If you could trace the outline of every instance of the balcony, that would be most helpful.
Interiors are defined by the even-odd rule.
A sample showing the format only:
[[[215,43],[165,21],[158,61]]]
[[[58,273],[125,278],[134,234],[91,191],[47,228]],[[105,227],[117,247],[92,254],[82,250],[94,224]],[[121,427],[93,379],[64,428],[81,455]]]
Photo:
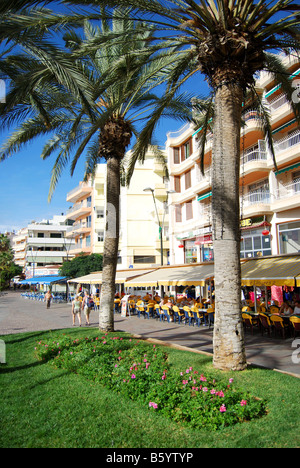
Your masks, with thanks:
[[[66,235],[67,239],[68,238],[79,235],[79,234],[90,233],[91,231],[91,223],[85,223],[87,222],[79,223],[74,223],[74,225],[69,227],[68,228]]]
[[[91,214],[92,209],[90,201],[85,200],[80,203],[77,203],[71,208],[67,211],[66,218],[75,220],[82,216]]]
[[[77,201],[81,198],[89,196],[92,192],[92,188],[90,184],[90,183],[81,182],[80,184],[67,194],[67,199],[66,197],[67,202],[74,203]]]
[[[300,158],[300,129],[298,129],[286,137],[279,140],[274,144],[274,147],[277,165],[278,166],[292,162]]]
[[[300,204],[300,182],[297,181],[289,184],[282,185],[275,191],[273,199],[272,208],[274,212],[286,211],[294,208],[298,208]]]
[[[262,214],[272,213],[271,208],[271,196],[269,191],[259,191],[250,193],[242,197],[240,197],[240,201],[241,211],[243,213],[243,217],[249,217]]]

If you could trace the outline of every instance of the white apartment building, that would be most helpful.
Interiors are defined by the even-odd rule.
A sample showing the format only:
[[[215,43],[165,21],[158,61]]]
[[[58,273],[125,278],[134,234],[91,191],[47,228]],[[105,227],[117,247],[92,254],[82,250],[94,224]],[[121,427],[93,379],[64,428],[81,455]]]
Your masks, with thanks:
[[[256,86],[262,89],[270,111],[278,171],[276,171],[258,122],[257,111],[249,109],[244,113],[246,127],[241,133],[240,193],[242,218],[241,223],[241,258],[300,252],[300,127],[296,120],[291,106],[280,87],[275,84],[269,74],[261,73]],[[170,264],[202,262],[213,260],[211,205],[211,182],[212,134],[207,135],[204,163],[204,176],[200,170],[200,163],[197,139],[197,133],[192,126],[186,125],[177,132],[168,134],[166,146],[168,155],[170,178],[170,188],[177,193],[171,195],[170,220]],[[290,56],[281,58],[289,67],[291,80],[296,80],[300,73],[300,63],[298,57]]]
[[[27,236],[25,256],[25,269],[26,279],[35,276],[41,276],[54,274],[58,274],[59,269],[63,262],[72,258],[71,250],[74,243],[73,239],[66,238],[66,232],[68,227],[66,223],[66,216],[63,215],[59,216],[55,216],[50,220],[44,220],[40,222],[33,222],[27,226]]]
[[[16,233],[12,236],[11,242],[11,246],[13,250],[14,254],[14,263],[21,267],[25,270],[26,262],[26,250],[28,234],[28,228],[26,227],[21,229]]]

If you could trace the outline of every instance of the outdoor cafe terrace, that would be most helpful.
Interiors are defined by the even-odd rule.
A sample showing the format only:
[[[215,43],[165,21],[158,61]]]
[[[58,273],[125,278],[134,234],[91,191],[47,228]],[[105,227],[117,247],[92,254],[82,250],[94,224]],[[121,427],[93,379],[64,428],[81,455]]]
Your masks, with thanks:
[[[122,311],[122,303],[120,299],[115,300],[115,312],[119,313],[142,316],[146,318],[154,318],[164,321],[182,323],[199,326],[212,326],[214,322],[214,302],[210,290],[208,299],[204,297],[203,293],[208,291],[207,286],[211,284],[214,278],[214,263],[201,263],[190,265],[181,265],[117,271],[116,278],[116,284],[121,285],[127,290],[126,304]],[[262,334],[266,333],[275,335],[279,333],[284,338],[289,334],[295,336],[300,329],[300,317],[290,314],[280,314],[278,301],[274,301],[273,305],[262,299],[259,303],[257,299],[256,288],[266,289],[273,286],[280,288],[285,287],[295,288],[300,287],[300,254],[246,259],[241,260],[241,268],[242,286],[252,287],[254,291],[254,301],[248,300],[243,301],[242,315],[245,329],[250,329],[252,334],[255,329],[260,330]],[[153,291],[161,287],[174,289],[175,293],[169,291],[164,299],[159,298],[155,301],[151,296],[144,298],[137,294],[130,294],[136,287],[139,292],[142,287],[151,287]],[[177,296],[177,286],[188,287],[202,287],[202,292],[198,301]],[[82,277],[69,280],[69,283],[76,283],[82,285],[102,285],[102,271]],[[95,307],[99,309],[99,302],[95,302]]]

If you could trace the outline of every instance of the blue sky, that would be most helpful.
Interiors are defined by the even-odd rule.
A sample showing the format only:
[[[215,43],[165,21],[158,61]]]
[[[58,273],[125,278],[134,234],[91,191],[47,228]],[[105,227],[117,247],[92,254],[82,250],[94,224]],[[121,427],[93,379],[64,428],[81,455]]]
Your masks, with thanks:
[[[66,194],[75,187],[76,187],[83,176],[84,170],[84,155],[79,162],[72,178],[70,174],[69,168],[66,168],[59,181],[50,203],[48,203],[48,196],[52,166],[54,162],[54,158],[50,157],[47,161],[43,161],[40,156],[44,143],[44,139],[39,139],[5,161],[0,163],[0,232],[16,230],[26,226],[33,220],[39,221],[43,219],[49,219],[58,214],[65,213],[70,204],[66,202]],[[157,131],[157,140],[160,146],[165,146],[166,132],[178,130],[183,124],[169,120],[162,122]],[[0,136],[0,146],[8,134],[2,132]]]
[[[15,155],[0,163],[0,232],[16,230],[26,226],[33,220],[39,221],[43,219],[49,219],[58,214],[65,213],[70,205],[66,201],[66,196],[68,192],[78,185],[84,174],[84,154],[78,163],[77,168],[72,178],[69,168],[65,168],[50,203],[47,201],[52,167],[54,163],[54,156],[45,161],[41,159],[40,155],[46,139],[39,139],[30,144]],[[161,146],[165,145],[167,132],[177,130],[184,124],[167,119],[160,124],[156,133],[156,141]],[[203,84],[203,78],[199,75],[193,78],[185,88],[189,92],[197,94],[207,93],[207,86]],[[9,134],[2,131],[0,135],[0,147]]]

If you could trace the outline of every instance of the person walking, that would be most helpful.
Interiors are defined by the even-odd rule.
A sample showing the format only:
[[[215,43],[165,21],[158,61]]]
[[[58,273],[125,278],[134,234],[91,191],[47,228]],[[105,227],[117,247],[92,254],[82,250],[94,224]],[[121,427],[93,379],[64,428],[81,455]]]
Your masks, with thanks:
[[[75,326],[75,322],[76,314],[78,317],[79,325],[81,328],[81,302],[79,298],[80,296],[81,295],[77,294],[72,302],[72,312],[73,326]]]
[[[86,319],[86,325],[90,325],[90,321],[89,320],[91,309],[93,306],[93,301],[91,296],[86,290],[82,303],[82,309],[84,312]]]
[[[53,296],[50,290],[49,289],[45,296],[46,306],[47,309],[49,309],[51,304],[51,300],[53,299]]]

